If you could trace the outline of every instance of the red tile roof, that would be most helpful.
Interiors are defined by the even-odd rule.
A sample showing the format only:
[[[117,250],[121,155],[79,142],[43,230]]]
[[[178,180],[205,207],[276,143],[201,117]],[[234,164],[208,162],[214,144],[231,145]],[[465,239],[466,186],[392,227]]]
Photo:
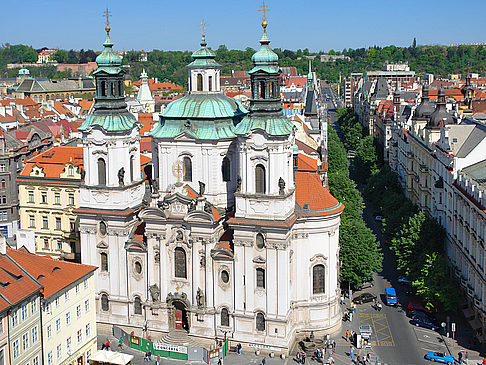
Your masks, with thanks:
[[[98,267],[80,264],[64,261],[54,259],[48,256],[41,256],[29,253],[25,248],[18,250],[7,248],[7,254],[11,257],[40,283],[44,286],[43,296],[47,299],[53,295],[89,274],[95,271]]]
[[[317,160],[301,153],[299,153],[298,156],[298,171],[315,172],[317,172]]]
[[[0,294],[2,295],[0,303],[0,311],[2,311],[8,307],[8,303],[4,299],[4,298],[13,305],[17,304],[29,296],[42,289],[42,286],[34,280],[12,260],[11,251],[15,251],[7,247],[7,255],[0,255]],[[19,262],[18,264],[22,266]]]
[[[55,178],[59,178],[61,173],[64,172],[66,163],[71,162],[76,166],[83,167],[83,147],[59,146],[49,148],[49,149],[40,154],[25,161],[25,165],[20,175],[23,176],[30,176],[34,166],[38,166],[42,168],[45,174],[45,177]]]
[[[142,127],[139,132],[141,136],[145,136],[148,132],[150,132],[154,125],[158,121],[154,121],[152,113],[138,113],[138,120],[142,126]]]

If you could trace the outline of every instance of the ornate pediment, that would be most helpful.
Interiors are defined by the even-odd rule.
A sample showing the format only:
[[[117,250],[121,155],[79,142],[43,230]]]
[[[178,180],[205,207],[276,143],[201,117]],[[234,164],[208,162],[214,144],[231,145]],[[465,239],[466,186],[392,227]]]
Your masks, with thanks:
[[[102,249],[108,249],[108,244],[105,242],[104,241],[100,241],[97,245],[96,247]]]
[[[254,263],[259,264],[265,264],[266,262],[265,258],[261,257],[263,256],[258,256],[253,259],[253,261]]]

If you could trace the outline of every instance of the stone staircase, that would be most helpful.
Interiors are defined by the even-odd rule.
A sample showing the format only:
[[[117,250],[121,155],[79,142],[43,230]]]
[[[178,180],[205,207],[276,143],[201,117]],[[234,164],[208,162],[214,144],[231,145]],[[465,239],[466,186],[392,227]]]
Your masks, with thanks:
[[[162,337],[155,342],[158,342],[173,345],[191,347],[200,347],[203,345],[195,339],[189,336],[185,330],[171,330],[170,332]]]

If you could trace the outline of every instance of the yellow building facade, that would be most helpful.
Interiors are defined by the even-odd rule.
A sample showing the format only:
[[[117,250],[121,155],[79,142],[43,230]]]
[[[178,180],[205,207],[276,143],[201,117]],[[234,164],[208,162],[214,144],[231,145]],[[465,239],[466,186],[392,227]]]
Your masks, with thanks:
[[[76,228],[76,216],[73,212],[79,205],[79,188],[81,180],[83,161],[81,147],[56,146],[26,161],[23,171],[18,178],[20,213],[20,228],[35,231],[35,243],[36,253],[62,259],[80,261],[79,234]]]

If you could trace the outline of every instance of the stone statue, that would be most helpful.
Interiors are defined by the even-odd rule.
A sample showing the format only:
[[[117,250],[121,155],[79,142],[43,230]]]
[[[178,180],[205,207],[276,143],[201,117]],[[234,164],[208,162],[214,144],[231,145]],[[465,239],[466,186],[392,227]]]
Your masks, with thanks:
[[[85,177],[86,173],[84,169],[82,168],[80,168],[80,172],[81,182],[84,182],[85,181]]]
[[[279,189],[279,193],[280,195],[284,195],[285,193],[285,184],[286,186],[284,179],[281,177],[280,176],[278,183]]]
[[[205,183],[201,182],[202,181],[198,181],[199,185],[199,196],[203,196],[205,192]]]
[[[176,235],[176,241],[183,241],[183,233],[180,231],[178,231]]]
[[[199,308],[204,307],[205,303],[204,293],[203,292],[201,288],[198,288],[196,298],[197,305]]]
[[[152,179],[151,182],[152,192],[154,195],[158,194],[159,189],[158,188],[158,180],[156,179]]]
[[[211,206],[207,201],[204,206],[204,211],[209,214],[212,214],[212,210]]]
[[[153,302],[159,302],[160,298],[160,290],[157,284],[154,284],[150,286],[149,289],[152,299]]]
[[[238,175],[237,178],[237,184],[235,192],[240,192],[241,190],[242,179],[240,175]]]
[[[124,177],[125,171],[123,166],[118,172],[118,176],[119,184],[120,186],[124,186]]]

